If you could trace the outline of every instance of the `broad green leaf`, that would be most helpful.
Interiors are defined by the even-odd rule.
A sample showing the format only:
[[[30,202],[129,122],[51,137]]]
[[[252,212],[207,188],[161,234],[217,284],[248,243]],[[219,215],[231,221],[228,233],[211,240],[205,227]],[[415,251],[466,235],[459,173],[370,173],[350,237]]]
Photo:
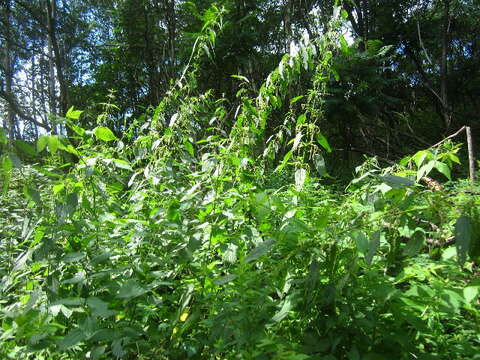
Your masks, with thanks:
[[[110,129],[106,127],[98,127],[94,129],[94,134],[96,137],[96,138],[107,142],[109,141],[118,140],[118,139]]]
[[[470,246],[471,240],[471,221],[470,217],[461,215],[457,220],[455,224],[455,242],[457,250],[458,261],[461,266],[465,263]]]
[[[361,254],[367,254],[367,253],[369,249],[369,242],[364,232],[356,230],[351,235],[355,242],[358,250]]]
[[[463,289],[463,297],[464,295],[465,302],[473,305],[472,302],[478,298],[480,293],[480,286],[468,286]]]
[[[238,277],[236,274],[229,274],[227,275],[217,279],[214,281],[215,285],[220,286],[224,285],[234,280]]]
[[[121,287],[116,297],[119,298],[128,299],[136,297],[143,295],[146,291],[136,280],[130,280],[126,281]]]
[[[418,171],[417,174],[417,181],[418,181],[424,176],[428,175],[434,167],[436,162],[437,161],[432,160],[427,163],[427,164],[422,166]]]
[[[380,244],[381,231],[375,231],[372,235],[369,245],[368,253],[366,254],[365,258],[365,262],[367,265],[371,265],[374,256]]]
[[[379,176],[380,179],[388,185],[393,188],[404,188],[406,187],[415,185],[414,181],[408,178],[392,175],[388,174],[384,176]]]
[[[86,257],[86,254],[82,252],[75,252],[67,254],[60,260],[66,263],[74,263],[79,261]]]
[[[65,187],[65,184],[64,183],[60,183],[55,185],[54,185],[52,189],[54,194],[56,195],[62,191]]]
[[[332,150],[329,144],[327,139],[320,133],[318,133],[317,136],[317,140],[320,145],[328,152],[332,152]]]
[[[413,235],[412,235],[410,239],[403,250],[403,254],[406,256],[412,257],[418,254],[423,247],[425,242],[425,232],[422,228],[417,228]]]
[[[98,317],[104,318],[116,315],[117,313],[116,311],[110,310],[108,309],[109,303],[104,301],[99,298],[95,297],[91,297],[86,300],[87,305],[91,308],[92,314],[93,316]]]
[[[259,245],[250,251],[246,258],[246,262],[248,263],[256,260],[267,253],[272,247],[275,243],[275,240],[269,240],[263,242]]]
[[[15,140],[14,142],[15,146],[19,149],[24,153],[30,156],[34,156],[34,157],[38,155],[34,147],[25,141],[21,140]]]
[[[414,161],[417,166],[417,168],[420,168],[423,164],[425,160],[428,160],[433,159],[433,155],[430,151],[426,150],[422,150],[418,152],[411,157]]]
[[[434,166],[438,171],[444,175],[450,180],[451,180],[451,173],[450,169],[447,164],[446,164],[442,162],[436,161]]]
[[[58,150],[58,149],[63,147],[58,137],[54,135],[50,135],[47,140],[48,144],[48,149],[50,153],[55,154]]]
[[[86,336],[84,332],[80,329],[79,328],[75,328],[57,342],[59,349],[63,351],[73,347],[73,346],[77,345],[81,342],[86,339]]]
[[[66,114],[66,117],[72,119],[79,119],[79,118],[83,112],[84,111],[78,110],[74,110],[74,108],[73,106],[69,108]]]
[[[131,164],[127,161],[120,159],[112,159],[112,161],[115,167],[132,171],[132,169]]]
[[[45,135],[41,135],[37,142],[37,152],[40,152],[44,150],[48,143],[49,136]]]

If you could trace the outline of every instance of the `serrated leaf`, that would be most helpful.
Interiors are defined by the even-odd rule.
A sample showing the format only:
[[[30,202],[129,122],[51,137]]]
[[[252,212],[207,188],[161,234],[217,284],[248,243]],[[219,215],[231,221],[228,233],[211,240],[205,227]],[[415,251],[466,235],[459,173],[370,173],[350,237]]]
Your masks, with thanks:
[[[423,247],[425,242],[425,234],[424,230],[419,228],[415,232],[407,243],[404,249],[403,250],[403,254],[406,256],[412,257],[418,254]]]
[[[73,106],[69,108],[66,114],[66,117],[72,119],[79,119],[80,115],[84,112],[80,110],[74,110],[74,108]]]
[[[116,315],[117,313],[116,311],[110,310],[108,309],[109,303],[101,300],[100,298],[95,297],[91,297],[86,300],[87,305],[91,308],[92,314],[94,316],[100,317],[104,318]]]
[[[109,141],[118,140],[118,139],[110,129],[106,127],[96,127],[93,132],[97,139],[108,142]]]
[[[351,236],[355,241],[358,251],[362,254],[366,255],[369,249],[369,243],[368,239],[364,233],[360,231],[354,231],[351,235]]]
[[[66,350],[78,344],[84,340],[85,340],[86,336],[84,332],[81,329],[77,328],[70,331],[70,332],[57,342],[58,345],[61,351]]]
[[[468,286],[463,289],[463,295],[466,303],[472,304],[473,301],[477,299],[480,293],[480,286]]]
[[[426,159],[432,159],[433,157],[432,153],[430,151],[426,150],[421,150],[412,156],[411,159],[413,159],[418,169],[419,168],[423,165],[423,164]]]
[[[455,224],[455,242],[457,250],[458,262],[461,266],[465,263],[470,246],[471,240],[471,221],[469,217],[461,215],[457,220]]]
[[[246,258],[246,262],[248,263],[256,260],[267,253],[275,243],[275,240],[269,240],[263,242],[252,250],[250,252],[247,256]]]
[[[365,257],[365,262],[367,265],[371,265],[374,256],[380,244],[381,231],[375,231],[372,235],[369,245],[368,253]]]
[[[388,185],[393,188],[404,188],[406,187],[415,185],[414,181],[408,178],[392,175],[388,174],[384,176],[379,176],[380,179]]]
[[[140,296],[146,293],[146,290],[135,280],[129,280],[123,284],[120,289],[116,297],[119,298],[128,299]]]

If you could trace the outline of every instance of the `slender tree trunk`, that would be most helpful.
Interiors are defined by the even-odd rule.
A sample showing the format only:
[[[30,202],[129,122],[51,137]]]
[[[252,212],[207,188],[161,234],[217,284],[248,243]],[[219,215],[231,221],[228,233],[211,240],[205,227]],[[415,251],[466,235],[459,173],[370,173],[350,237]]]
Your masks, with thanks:
[[[5,92],[11,96],[12,96],[13,80],[12,54],[11,47],[12,43],[11,22],[11,7],[10,0],[4,0],[4,10],[6,19],[5,24],[6,24],[5,33],[6,34],[4,63],[5,77]],[[15,137],[15,113],[13,108],[11,104],[7,102],[7,114],[6,119],[4,124],[8,134],[10,145]]]
[[[64,116],[67,110],[68,110],[69,100],[68,86],[66,82],[65,75],[64,63],[61,51],[58,43],[56,25],[56,0],[46,0],[47,16],[47,23],[49,46],[49,55],[51,59],[53,54],[53,63],[54,63],[60,92],[59,103],[59,110],[54,114]]]
[[[448,92],[448,86],[447,82],[448,78],[448,63],[447,63],[449,43],[450,27],[450,0],[443,0],[444,9],[443,10],[443,17],[442,40],[442,52],[440,64],[440,73],[441,79],[440,90],[440,94],[442,101],[444,124],[447,131],[448,131],[451,125],[452,117],[452,113],[451,108],[449,103]]]

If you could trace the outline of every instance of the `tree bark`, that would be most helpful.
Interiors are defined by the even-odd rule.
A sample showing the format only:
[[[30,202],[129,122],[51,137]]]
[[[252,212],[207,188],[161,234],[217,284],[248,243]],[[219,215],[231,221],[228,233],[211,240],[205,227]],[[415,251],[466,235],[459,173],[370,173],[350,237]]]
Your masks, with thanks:
[[[4,58],[5,86],[5,93],[12,96],[13,80],[12,51],[11,16],[11,5],[10,0],[6,0],[1,3],[3,3],[5,18],[5,53]],[[7,100],[7,114],[4,125],[7,131],[10,145],[11,145],[15,135],[15,112],[13,107]]]

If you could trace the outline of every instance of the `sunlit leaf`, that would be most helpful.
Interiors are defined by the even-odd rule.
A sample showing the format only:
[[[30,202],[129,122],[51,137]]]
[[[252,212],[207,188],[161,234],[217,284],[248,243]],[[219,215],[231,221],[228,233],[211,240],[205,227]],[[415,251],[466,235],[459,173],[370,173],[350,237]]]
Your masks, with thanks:
[[[93,132],[97,139],[108,142],[109,141],[118,140],[118,139],[110,129],[106,127],[96,127]]]

